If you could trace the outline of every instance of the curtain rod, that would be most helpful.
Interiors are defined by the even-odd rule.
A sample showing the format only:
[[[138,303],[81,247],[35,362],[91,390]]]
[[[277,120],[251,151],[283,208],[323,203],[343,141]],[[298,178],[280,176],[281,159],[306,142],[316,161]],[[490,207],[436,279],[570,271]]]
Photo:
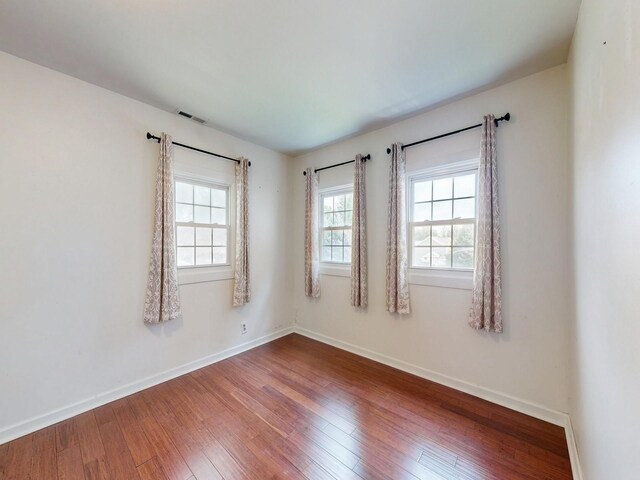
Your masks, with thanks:
[[[348,164],[353,163],[356,161],[354,160],[350,160],[352,161],[348,161],[332,165],[325,167],[319,168],[314,170],[316,173],[320,171],[340,166]],[[362,156],[362,160],[366,162],[368,159],[369,161],[371,157],[370,154],[365,155],[367,156]],[[306,176],[306,171],[305,170],[302,174]]]
[[[194,147],[184,144],[176,142],[171,142],[175,145],[188,149],[209,155],[214,156],[236,162],[237,164],[241,162],[237,159],[219,154],[211,152]],[[147,132],[146,136],[149,140],[153,139],[159,143],[161,141],[160,137],[155,136],[148,132]],[[249,161],[248,165],[251,166],[251,162]]]
[[[463,132],[469,130],[480,127],[484,124],[480,123],[468,127],[453,131],[443,134],[415,142],[402,146],[402,150],[417,145],[449,136]],[[498,122],[503,121],[510,121],[511,116],[510,113],[506,113],[504,116],[495,119],[496,126],[498,126]],[[387,148],[387,153],[390,154],[391,152],[391,148]]]

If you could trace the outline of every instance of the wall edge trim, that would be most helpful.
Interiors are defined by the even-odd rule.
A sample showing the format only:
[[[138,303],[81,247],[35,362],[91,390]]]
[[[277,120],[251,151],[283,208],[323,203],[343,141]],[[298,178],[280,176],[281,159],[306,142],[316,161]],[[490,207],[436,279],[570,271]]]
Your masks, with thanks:
[[[583,475],[582,470],[579,459],[577,443],[576,440],[571,421],[569,414],[568,416],[567,414],[565,428],[565,432],[569,454],[573,477],[573,480],[583,480]]]

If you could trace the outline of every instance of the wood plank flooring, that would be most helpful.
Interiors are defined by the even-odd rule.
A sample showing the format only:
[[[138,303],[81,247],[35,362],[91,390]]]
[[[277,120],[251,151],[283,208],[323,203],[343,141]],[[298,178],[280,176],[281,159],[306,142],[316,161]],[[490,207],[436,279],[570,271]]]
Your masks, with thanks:
[[[309,339],[293,334],[226,360],[101,407],[0,446],[0,479],[59,479],[190,480],[221,479],[362,479],[551,480],[572,478],[563,429]]]

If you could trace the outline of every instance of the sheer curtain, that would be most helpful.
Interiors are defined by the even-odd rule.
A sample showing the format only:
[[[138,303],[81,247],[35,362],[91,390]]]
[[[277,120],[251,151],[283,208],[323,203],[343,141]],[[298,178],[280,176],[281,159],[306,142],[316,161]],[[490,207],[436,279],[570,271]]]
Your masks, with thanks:
[[[366,308],[368,299],[367,268],[367,246],[366,223],[366,194],[365,167],[366,163],[362,160],[362,156],[358,154],[355,159],[354,177],[352,235],[351,278],[351,306]]]
[[[153,240],[144,310],[144,322],[148,324],[159,323],[181,318],[177,271],[174,218],[173,146],[171,136],[162,133],[160,144],[160,154],[157,173],[155,199],[155,215]]]
[[[249,228],[248,183],[249,161],[245,158],[240,158],[236,168],[236,226],[235,249],[235,263],[233,297],[233,306],[240,306],[250,302],[250,271],[249,242]]]
[[[469,325],[476,329],[484,329],[488,331],[502,332],[502,325],[501,306],[502,302],[501,283],[501,259],[498,190],[496,141],[496,127],[494,115],[486,115],[483,120],[480,163],[478,173],[478,195],[476,245],[474,279],[474,286],[469,321]]]
[[[386,293],[386,311],[404,314],[410,313],[410,303],[408,279],[408,261],[406,239],[406,180],[405,173],[406,169],[404,152],[400,143],[392,145],[392,155],[390,164],[387,231]]]
[[[307,167],[306,172],[305,222],[305,295],[309,297],[316,298],[320,298],[319,267],[318,208],[318,174],[312,169]]]

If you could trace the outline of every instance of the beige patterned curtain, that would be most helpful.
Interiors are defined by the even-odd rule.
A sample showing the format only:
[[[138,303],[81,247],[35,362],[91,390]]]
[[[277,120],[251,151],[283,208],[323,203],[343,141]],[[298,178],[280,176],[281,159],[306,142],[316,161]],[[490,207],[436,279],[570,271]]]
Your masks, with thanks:
[[[351,306],[366,308],[368,299],[367,266],[367,247],[366,224],[366,200],[365,161],[362,160],[362,156],[358,154],[355,159],[354,176],[352,238],[351,249],[352,247],[351,266]]]
[[[318,208],[318,174],[312,169],[307,167],[306,172],[305,222],[305,295],[309,297],[316,298],[320,298],[319,267]]]
[[[502,332],[501,305],[502,301],[501,286],[501,262],[499,212],[495,120],[493,115],[484,116],[482,131],[480,163],[478,173],[478,195],[474,281],[472,304],[469,319],[469,325],[476,329],[484,329],[488,331]]]
[[[177,270],[174,219],[173,147],[171,136],[162,133],[160,144],[160,154],[158,166],[156,185],[154,231],[147,289],[144,308],[144,322],[148,324],[170,321],[181,317]]]
[[[386,311],[404,314],[410,313],[410,303],[408,279],[408,261],[406,239],[406,199],[405,156],[401,143],[397,143],[392,146],[392,154],[390,167],[389,186],[387,236],[386,290]]]
[[[240,306],[250,302],[249,241],[248,180],[249,161],[244,158],[240,158],[236,170],[236,226],[235,249],[235,264],[233,298],[233,306]]]

